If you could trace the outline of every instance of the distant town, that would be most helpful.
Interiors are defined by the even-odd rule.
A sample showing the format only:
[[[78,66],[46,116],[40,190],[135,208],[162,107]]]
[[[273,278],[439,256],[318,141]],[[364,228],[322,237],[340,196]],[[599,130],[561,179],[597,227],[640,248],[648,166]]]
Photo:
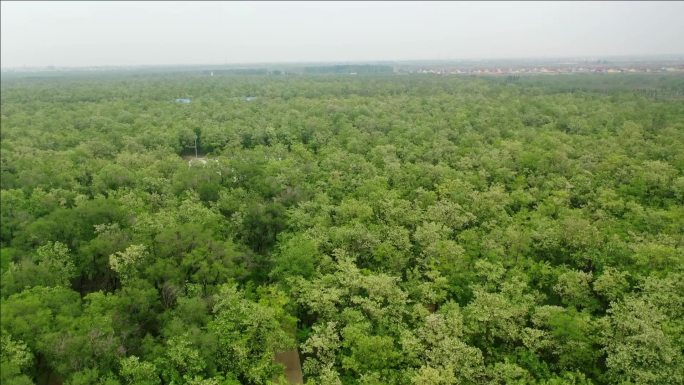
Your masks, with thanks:
[[[591,64],[587,63],[570,63],[566,64],[548,65],[508,66],[428,66],[416,68],[400,69],[395,72],[402,73],[417,73],[426,74],[449,75],[467,74],[472,75],[511,75],[534,74],[562,74],[585,73],[661,73],[684,72],[684,63],[664,65],[658,63],[625,65],[617,63],[616,64],[598,63]]]

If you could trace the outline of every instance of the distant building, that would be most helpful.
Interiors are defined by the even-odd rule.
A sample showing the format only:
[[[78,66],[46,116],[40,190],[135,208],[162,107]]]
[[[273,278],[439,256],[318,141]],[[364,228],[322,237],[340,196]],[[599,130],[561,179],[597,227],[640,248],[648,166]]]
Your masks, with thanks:
[[[192,157],[188,159],[188,167],[199,166],[207,166],[216,165],[219,163],[218,159],[212,159],[204,157]],[[219,174],[220,176],[220,172],[219,170]]]
[[[192,100],[188,98],[179,98],[175,99],[175,101],[176,103],[187,104],[191,103]]]
[[[255,96],[247,96],[246,98],[245,96],[245,101],[253,101],[257,99],[257,97]]]
[[[207,160],[203,158],[192,158],[188,160],[188,166],[190,167],[194,165],[205,165],[207,164]]]

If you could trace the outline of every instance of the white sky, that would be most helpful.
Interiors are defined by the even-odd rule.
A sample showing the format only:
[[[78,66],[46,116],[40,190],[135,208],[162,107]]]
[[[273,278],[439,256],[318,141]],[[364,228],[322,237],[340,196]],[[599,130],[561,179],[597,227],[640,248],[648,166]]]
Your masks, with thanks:
[[[684,54],[684,2],[565,2],[561,3],[465,2],[203,2],[3,2],[1,6],[1,67],[54,65],[59,66],[245,63],[272,62],[410,60],[504,58],[678,54]]]

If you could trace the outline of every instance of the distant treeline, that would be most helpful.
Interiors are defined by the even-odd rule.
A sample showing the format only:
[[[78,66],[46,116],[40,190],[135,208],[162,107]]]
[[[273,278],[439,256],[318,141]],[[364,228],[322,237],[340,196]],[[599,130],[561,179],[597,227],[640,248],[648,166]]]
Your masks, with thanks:
[[[310,74],[390,74],[394,72],[393,67],[388,65],[324,65],[320,66],[312,66],[293,69],[286,73]],[[263,68],[233,68],[231,69],[223,69],[205,70],[202,74],[225,75],[280,75],[287,72],[286,71]]]
[[[265,75],[269,74],[268,69],[264,68],[237,68],[233,69],[225,69],[207,70],[202,72],[208,75],[212,73],[216,75]],[[279,70],[274,72],[280,72]]]
[[[369,74],[393,73],[393,67],[386,65],[336,65],[332,66],[324,66],[304,67],[304,74],[339,74],[346,73]]]

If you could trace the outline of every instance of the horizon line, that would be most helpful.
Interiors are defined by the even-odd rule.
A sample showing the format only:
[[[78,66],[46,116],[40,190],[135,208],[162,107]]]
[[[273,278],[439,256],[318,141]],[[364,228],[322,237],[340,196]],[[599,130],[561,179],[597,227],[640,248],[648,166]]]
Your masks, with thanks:
[[[354,64],[372,64],[405,63],[438,62],[471,62],[494,61],[529,61],[552,60],[592,60],[615,59],[657,59],[684,60],[684,53],[667,53],[665,54],[631,54],[609,55],[584,55],[550,56],[508,57],[453,58],[449,59],[384,59],[350,60],[290,61],[265,61],[243,62],[203,63],[171,63],[165,64],[161,63],[151,64],[105,64],[83,65],[40,65],[0,66],[0,70],[27,69],[77,69],[100,68],[138,68],[145,67],[149,68],[172,67],[226,66],[253,66],[294,65],[306,65],[315,64],[319,65]]]

